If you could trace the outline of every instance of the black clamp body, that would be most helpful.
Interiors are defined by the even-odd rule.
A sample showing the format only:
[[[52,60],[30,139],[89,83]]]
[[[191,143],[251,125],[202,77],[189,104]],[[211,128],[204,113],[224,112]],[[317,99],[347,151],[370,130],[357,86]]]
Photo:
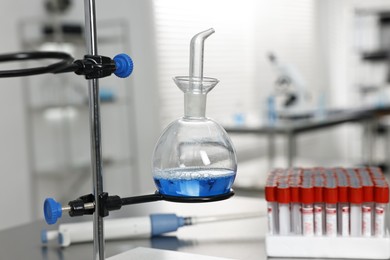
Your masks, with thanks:
[[[92,79],[101,78],[109,76],[113,73],[114,73],[116,69],[116,65],[114,61],[110,58],[105,56],[97,55],[85,55],[83,60],[77,60],[73,62],[78,66],[78,69],[74,72],[78,75],[85,75],[86,80],[87,79]]]
[[[104,217],[108,216],[109,215],[109,211],[115,210],[119,210],[122,206],[122,202],[120,197],[115,195],[113,196],[108,196],[108,193],[104,192],[103,193],[99,195],[100,204],[99,215],[99,216]]]
[[[93,194],[88,194],[90,195],[86,195],[82,196],[75,200],[69,202],[68,204],[70,207],[69,215],[72,217],[74,216],[91,215],[95,212],[94,208],[87,209],[85,206],[85,204],[90,203],[94,203],[94,198]]]
[[[88,215],[92,215],[95,211],[95,203],[94,205],[95,200],[93,194],[89,194],[80,197],[77,199],[69,202],[68,205],[70,206],[69,215],[72,217],[77,216]],[[116,210],[120,209],[122,206],[122,202],[120,197],[115,195],[113,196],[108,196],[108,193],[104,192],[98,196],[100,204],[99,212],[99,216],[104,217],[109,216],[109,211]],[[85,206],[92,203],[94,206]]]

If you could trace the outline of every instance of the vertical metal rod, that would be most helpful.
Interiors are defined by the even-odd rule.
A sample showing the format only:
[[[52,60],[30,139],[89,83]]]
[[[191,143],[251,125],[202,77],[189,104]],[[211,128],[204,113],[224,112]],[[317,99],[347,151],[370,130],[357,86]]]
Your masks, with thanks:
[[[294,166],[294,160],[296,156],[296,134],[290,131],[288,131],[287,138],[287,163],[289,168]]]
[[[94,260],[104,260],[105,257],[104,252],[104,235],[103,218],[99,214],[100,209],[99,196],[103,191],[102,164],[101,130],[100,113],[99,85],[98,79],[93,79],[88,81],[89,93],[90,126],[91,144],[91,159],[93,179],[93,193],[95,197],[95,211],[93,220],[94,226],[93,230],[94,246]],[[84,0],[85,18],[85,32],[88,54],[97,55],[97,44],[96,21],[95,0]]]
[[[275,160],[275,141],[276,135],[272,129],[268,131],[268,170],[272,170],[274,168]]]

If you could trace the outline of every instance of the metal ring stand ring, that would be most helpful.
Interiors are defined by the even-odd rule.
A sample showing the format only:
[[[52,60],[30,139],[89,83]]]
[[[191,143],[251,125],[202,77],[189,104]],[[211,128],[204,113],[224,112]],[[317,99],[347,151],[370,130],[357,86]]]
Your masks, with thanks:
[[[29,60],[52,59],[59,59],[60,61],[49,65],[31,68],[10,70],[0,70],[0,78],[13,77],[17,77],[35,75],[47,73],[54,73],[70,65],[73,61],[73,57],[67,53],[61,52],[42,52],[36,51],[38,52],[23,52],[3,54],[0,55],[0,62],[21,61]]]
[[[156,194],[160,196],[162,200],[173,202],[188,203],[193,203],[210,202],[224,200],[229,198],[233,196],[235,194],[234,193],[233,189],[230,189],[230,191],[226,193],[218,195],[205,197],[188,197],[182,196],[184,197],[176,196],[171,196],[162,194],[157,191]]]

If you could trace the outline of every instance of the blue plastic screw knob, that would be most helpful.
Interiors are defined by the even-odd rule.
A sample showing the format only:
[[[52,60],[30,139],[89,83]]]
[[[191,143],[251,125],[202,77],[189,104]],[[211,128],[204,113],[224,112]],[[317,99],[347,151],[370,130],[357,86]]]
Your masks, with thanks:
[[[132,72],[133,70],[133,62],[131,58],[126,54],[124,54],[122,53],[115,56],[113,59],[115,63],[116,67],[116,69],[114,73],[117,77],[124,78],[128,77]]]
[[[46,222],[50,225],[54,224],[56,223],[58,219],[62,217],[62,208],[61,204],[57,202],[52,198],[47,198],[44,203],[44,214]]]

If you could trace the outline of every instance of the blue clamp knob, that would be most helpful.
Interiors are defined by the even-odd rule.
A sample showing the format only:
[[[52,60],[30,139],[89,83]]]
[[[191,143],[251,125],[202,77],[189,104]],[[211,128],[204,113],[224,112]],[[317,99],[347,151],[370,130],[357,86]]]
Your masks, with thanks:
[[[124,78],[128,77],[132,72],[133,70],[133,62],[131,58],[126,54],[124,54],[122,53],[115,56],[113,59],[115,63],[116,67],[116,69],[114,73],[117,77]]]
[[[52,198],[47,198],[44,203],[44,214],[46,222],[50,225],[54,224],[56,223],[58,219],[62,217],[62,208],[61,204],[57,202]]]

